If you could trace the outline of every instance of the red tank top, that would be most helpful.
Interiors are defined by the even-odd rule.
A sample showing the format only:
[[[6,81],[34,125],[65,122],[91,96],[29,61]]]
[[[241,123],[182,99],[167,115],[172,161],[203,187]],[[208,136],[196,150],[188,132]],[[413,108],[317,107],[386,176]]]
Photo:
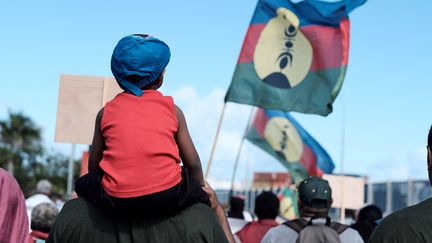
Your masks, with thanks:
[[[179,150],[174,137],[178,129],[178,122],[172,97],[164,96],[159,92],[154,90],[145,90],[141,97],[136,96],[126,93],[119,94],[112,100],[105,105],[101,123],[101,129],[106,145],[100,165],[101,169],[105,172],[102,181],[102,186],[109,195],[120,198],[136,197],[150,194],[171,188],[181,181],[181,174]]]

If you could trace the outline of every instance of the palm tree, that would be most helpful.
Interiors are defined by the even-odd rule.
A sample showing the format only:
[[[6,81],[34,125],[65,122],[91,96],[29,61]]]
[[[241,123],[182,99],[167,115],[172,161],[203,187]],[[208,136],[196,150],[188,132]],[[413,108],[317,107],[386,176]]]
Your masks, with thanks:
[[[26,162],[30,165],[36,161],[37,156],[42,155],[43,151],[41,135],[41,129],[35,125],[31,119],[19,112],[14,112],[8,111],[9,118],[5,120],[0,120],[0,159],[7,163],[7,170],[13,175],[15,170],[15,166],[17,166],[21,169],[23,163]]]

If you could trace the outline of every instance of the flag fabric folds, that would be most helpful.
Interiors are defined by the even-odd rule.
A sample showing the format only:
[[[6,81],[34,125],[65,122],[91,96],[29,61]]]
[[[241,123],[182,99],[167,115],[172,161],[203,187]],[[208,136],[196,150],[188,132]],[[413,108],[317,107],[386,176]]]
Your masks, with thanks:
[[[332,110],[332,104],[340,90],[345,76],[348,62],[349,38],[350,26],[347,14],[367,0],[343,0],[335,2],[326,2],[314,0],[306,0],[295,3],[290,0],[259,0],[254,14],[246,35],[231,84],[225,97],[225,102],[234,102],[279,110],[328,115]]]
[[[306,132],[298,123],[295,119],[286,112],[269,109],[258,109],[253,122],[250,127],[246,136],[248,140],[268,153],[273,156],[285,166],[289,171],[293,178],[294,182],[298,182],[307,177],[313,175],[322,176],[323,173],[332,173],[335,166],[330,156],[313,137]]]

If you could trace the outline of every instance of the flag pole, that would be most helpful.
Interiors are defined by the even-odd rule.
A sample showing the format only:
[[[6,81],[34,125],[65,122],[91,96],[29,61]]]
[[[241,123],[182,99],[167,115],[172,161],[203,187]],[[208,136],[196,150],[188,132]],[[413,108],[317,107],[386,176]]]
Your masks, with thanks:
[[[234,190],[234,183],[236,175],[238,165],[245,138],[249,129],[254,109],[254,107],[252,107],[250,111],[246,126],[244,133],[242,137],[240,145],[237,153],[235,162],[232,176],[231,181],[231,185],[229,193],[229,199],[232,195]]]
[[[68,171],[67,184],[67,188],[66,192],[70,200],[72,193],[73,173],[73,163],[75,151],[75,144],[72,144],[71,147],[71,153],[68,162]]]
[[[225,110],[226,106],[226,103],[224,103],[223,107],[218,124],[216,133],[215,138],[214,138],[212,147],[207,165],[205,173],[204,178],[207,179],[211,166],[212,161],[213,159],[214,153],[216,146],[216,145],[220,131],[221,126],[224,115]]]
[[[341,190],[341,206],[340,221],[341,223],[345,223],[345,201],[344,203],[345,197],[345,176],[344,167],[345,139],[345,105],[341,96],[340,98],[342,106],[342,117],[341,144],[341,159],[340,157],[341,163],[341,168],[340,170],[342,175]]]

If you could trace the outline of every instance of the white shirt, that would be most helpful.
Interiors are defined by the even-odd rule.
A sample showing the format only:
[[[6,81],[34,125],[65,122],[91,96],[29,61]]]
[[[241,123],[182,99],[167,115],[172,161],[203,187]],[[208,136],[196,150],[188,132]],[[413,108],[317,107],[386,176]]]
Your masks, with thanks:
[[[55,204],[47,195],[43,194],[36,194],[26,199],[25,203],[26,205],[27,213],[29,221],[29,225],[31,222],[31,215],[33,208],[42,203],[50,203],[55,206],[56,206]]]
[[[288,243],[295,243],[299,234],[296,231],[285,225],[280,225],[270,229],[265,235],[260,243],[275,243],[279,242]],[[360,235],[355,229],[348,228],[339,235],[339,236],[342,243],[364,243]]]
[[[242,219],[234,218],[227,217],[228,222],[231,230],[231,233],[234,234],[241,230],[241,229],[249,222]]]

